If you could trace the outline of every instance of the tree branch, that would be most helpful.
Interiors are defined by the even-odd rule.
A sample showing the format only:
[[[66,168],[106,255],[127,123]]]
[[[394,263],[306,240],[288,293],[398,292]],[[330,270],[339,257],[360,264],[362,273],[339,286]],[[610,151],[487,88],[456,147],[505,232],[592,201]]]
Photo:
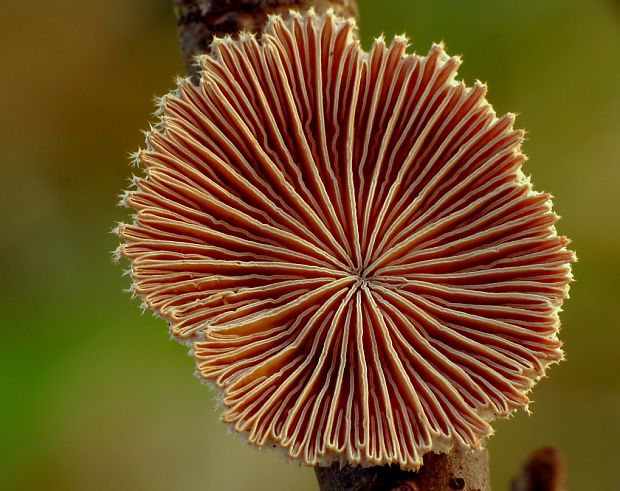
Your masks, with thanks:
[[[315,470],[321,491],[449,491],[456,490],[479,491],[490,491],[488,450],[484,449],[475,451],[456,448],[448,454],[427,454],[424,458],[424,464],[417,473],[403,471],[397,466],[382,466],[365,468],[348,466],[342,468],[337,464],[327,468],[316,467]]]

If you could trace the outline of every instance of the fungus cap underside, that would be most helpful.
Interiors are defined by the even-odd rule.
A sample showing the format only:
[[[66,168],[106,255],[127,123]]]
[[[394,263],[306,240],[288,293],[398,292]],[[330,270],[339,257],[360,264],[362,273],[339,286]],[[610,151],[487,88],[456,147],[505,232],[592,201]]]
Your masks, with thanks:
[[[157,125],[147,135],[147,148],[137,153],[137,161],[145,171],[122,201],[136,212],[133,224],[120,225],[120,254],[131,261],[132,288],[148,308],[167,320],[174,339],[189,344],[201,378],[213,382],[221,392],[225,420],[256,445],[278,445],[292,458],[321,465],[336,461],[372,465],[395,463],[406,469],[418,469],[426,452],[448,451],[454,444],[475,448],[492,431],[488,421],[528,406],[528,392],[550,363],[561,360],[558,311],[569,290],[571,253],[566,238],[557,235],[549,194],[535,192],[521,171],[523,131],[513,129],[513,115],[496,117],[480,82],[469,88],[454,79],[460,60],[446,55],[441,45],[434,45],[425,57],[407,53],[408,39],[397,36],[388,47],[380,37],[367,54],[360,47],[353,20],[311,13],[271,18],[261,38],[248,34],[214,41],[211,55],[201,57],[201,84],[181,79],[175,92],[161,99]]]

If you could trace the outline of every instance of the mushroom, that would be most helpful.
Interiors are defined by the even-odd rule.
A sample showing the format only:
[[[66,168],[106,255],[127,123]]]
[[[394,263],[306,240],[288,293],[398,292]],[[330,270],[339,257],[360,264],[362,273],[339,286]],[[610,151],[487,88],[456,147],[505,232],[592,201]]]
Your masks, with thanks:
[[[199,57],[200,84],[180,79],[175,92],[160,99],[157,125],[147,134],[147,147],[135,157],[145,171],[122,201],[136,212],[133,224],[120,225],[120,254],[131,261],[132,288],[146,306],[167,321],[173,338],[190,346],[200,377],[218,387],[224,409],[223,420],[257,446],[279,446],[289,457],[315,466],[343,462],[365,466],[395,464],[406,470],[418,470],[426,453],[479,447],[492,430],[489,421],[528,406],[528,392],[550,364],[562,360],[558,313],[571,281],[569,241],[556,233],[550,194],[535,192],[521,169],[523,131],[513,129],[514,115],[496,116],[481,82],[469,87],[454,79],[461,60],[447,56],[442,45],[433,45],[426,56],[408,53],[408,39],[397,35],[389,45],[377,38],[368,53],[360,48],[354,20],[311,12],[270,17],[261,37],[248,33],[214,40],[210,54]]]

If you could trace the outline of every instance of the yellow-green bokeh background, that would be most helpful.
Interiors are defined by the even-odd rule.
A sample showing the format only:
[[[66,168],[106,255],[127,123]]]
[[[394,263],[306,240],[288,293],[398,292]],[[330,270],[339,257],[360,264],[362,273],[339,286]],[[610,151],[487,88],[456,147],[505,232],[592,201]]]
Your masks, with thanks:
[[[127,216],[114,204],[130,173],[127,155],[144,141],[139,130],[148,126],[154,96],[170,91],[175,75],[182,73],[169,0],[1,0],[0,5],[0,335],[0,490],[130,490],[167,491],[315,489],[312,471],[284,462],[277,453],[254,451],[219,423],[212,393],[193,376],[193,363],[184,348],[170,341],[164,323],[144,314],[122,291],[129,283],[109,258],[117,239],[109,233],[113,223]],[[620,3],[609,0],[361,0],[361,31],[366,47],[375,35],[408,32],[417,51],[426,51],[432,42],[444,40],[450,53],[465,55],[461,75],[470,84],[477,78],[489,83],[489,97],[499,113],[519,112],[518,125],[529,130],[526,152],[531,156],[526,168],[538,190],[552,191],[561,220],[558,229],[571,238],[581,260],[575,267],[576,280],[562,317],[567,360],[533,391],[533,415],[522,414],[497,424],[491,443],[494,489],[506,491],[509,478],[527,451],[554,442],[568,454],[570,490],[619,490],[620,443]]]

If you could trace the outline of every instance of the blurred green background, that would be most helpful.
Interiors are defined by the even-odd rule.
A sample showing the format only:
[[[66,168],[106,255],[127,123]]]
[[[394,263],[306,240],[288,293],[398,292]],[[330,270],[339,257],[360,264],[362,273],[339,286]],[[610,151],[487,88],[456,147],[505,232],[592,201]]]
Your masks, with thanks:
[[[114,204],[130,173],[127,154],[140,146],[152,112],[152,97],[170,91],[175,75],[182,72],[170,0],[1,0],[0,5],[0,219],[0,329],[0,490],[26,490],[313,490],[315,485],[312,471],[283,461],[277,453],[252,450],[218,421],[213,394],[193,376],[194,367],[184,348],[170,341],[164,323],[139,312],[138,304],[121,291],[129,284],[110,260],[117,239],[108,232],[126,214]],[[620,4],[609,0],[523,0],[518,2],[471,0],[361,0],[361,34],[367,47],[375,35],[408,32],[417,51],[425,52],[433,41],[445,40],[449,53],[465,55],[461,75],[469,84],[478,78],[489,83],[489,97],[499,113],[519,112],[518,125],[528,129],[526,173],[531,173],[537,189],[553,192],[561,233],[571,237],[579,256],[573,288],[562,319],[567,362],[551,369],[551,376],[534,389],[533,415],[522,414],[497,424],[491,443],[494,490],[504,490],[527,452],[550,442],[567,452],[570,490],[620,490],[617,474],[620,451],[620,136]]]

